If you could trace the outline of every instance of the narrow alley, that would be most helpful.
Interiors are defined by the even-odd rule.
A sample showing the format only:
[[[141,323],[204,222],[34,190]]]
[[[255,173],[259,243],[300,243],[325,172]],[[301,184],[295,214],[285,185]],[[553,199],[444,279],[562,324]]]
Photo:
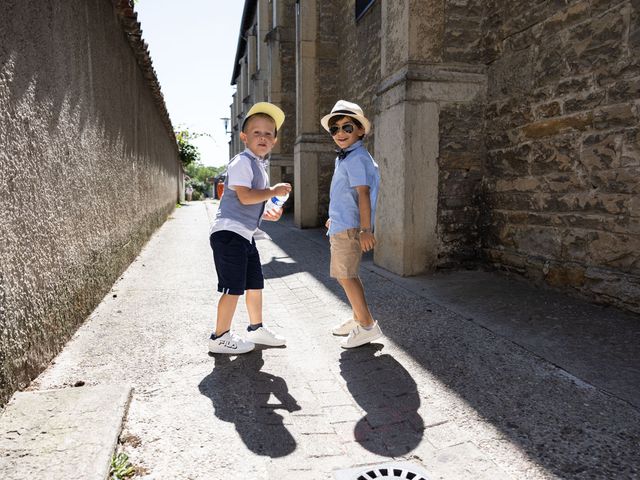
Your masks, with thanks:
[[[492,273],[474,272],[443,273],[430,277],[400,278],[365,261],[362,277],[373,312],[386,335],[382,341],[350,351],[342,350],[329,328],[351,314],[337,284],[328,275],[328,245],[322,230],[298,230],[285,220],[264,226],[272,239],[258,242],[266,281],[264,302],[265,322],[288,338],[286,348],[265,348],[237,357],[207,355],[207,340],[214,318],[216,277],[206,232],[217,204],[210,202],[193,202],[176,209],[50,367],[30,386],[30,391],[100,385],[130,385],[132,393],[118,448],[127,453],[142,479],[333,479],[340,471],[406,461],[427,474],[429,479],[631,479],[640,476],[640,440],[638,322],[631,315],[581,302]],[[243,304],[232,328],[241,333],[249,320]],[[574,328],[588,314],[590,327]],[[568,331],[564,320],[575,322]]]

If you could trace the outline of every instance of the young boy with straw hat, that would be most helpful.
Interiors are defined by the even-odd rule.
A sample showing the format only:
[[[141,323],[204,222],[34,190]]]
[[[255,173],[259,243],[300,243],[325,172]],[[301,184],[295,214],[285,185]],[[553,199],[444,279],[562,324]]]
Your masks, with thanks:
[[[375,246],[374,225],[375,211],[380,179],[378,166],[362,143],[362,139],[370,130],[370,122],[364,115],[362,110],[357,104],[339,99],[330,113],[321,119],[321,124],[331,135],[338,148],[330,190],[329,217],[326,224],[330,238],[331,257],[330,275],[338,280],[346,294],[353,311],[353,317],[331,330],[334,335],[348,335],[340,345],[344,348],[354,348],[370,342],[382,336],[381,330],[377,322],[372,317],[366,301],[364,288],[359,276],[359,269],[362,253],[372,250]]]

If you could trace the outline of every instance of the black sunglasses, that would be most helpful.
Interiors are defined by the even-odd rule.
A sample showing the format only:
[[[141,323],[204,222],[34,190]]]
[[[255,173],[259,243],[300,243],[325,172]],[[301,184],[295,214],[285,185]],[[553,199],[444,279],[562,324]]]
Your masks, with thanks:
[[[331,135],[331,136],[335,136],[341,129],[346,133],[349,134],[353,133],[355,127],[352,123],[347,123],[341,126],[335,125],[334,125],[330,127],[329,131]]]

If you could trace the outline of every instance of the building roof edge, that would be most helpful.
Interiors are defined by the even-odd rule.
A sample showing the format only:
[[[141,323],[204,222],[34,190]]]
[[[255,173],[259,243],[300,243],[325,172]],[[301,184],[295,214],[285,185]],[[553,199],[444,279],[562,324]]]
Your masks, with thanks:
[[[254,17],[258,0],[245,0],[245,1],[238,39],[234,67],[230,85],[236,85],[236,78],[238,77],[240,68],[240,60],[244,55],[246,48],[246,38],[243,33],[248,29]]]
[[[152,60],[148,49],[148,45],[142,38],[142,30],[131,0],[111,0],[116,14],[125,33],[128,41],[145,80],[151,91],[154,100],[159,110],[163,124],[171,138],[177,154],[178,151],[174,129],[165,103],[160,84],[153,66]]]

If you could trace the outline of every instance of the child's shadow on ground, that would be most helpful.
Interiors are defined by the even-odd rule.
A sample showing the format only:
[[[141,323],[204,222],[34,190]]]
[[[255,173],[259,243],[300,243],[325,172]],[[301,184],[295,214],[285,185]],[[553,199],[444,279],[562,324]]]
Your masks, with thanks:
[[[290,394],[286,382],[281,378],[259,370],[264,366],[261,349],[247,354],[240,355],[233,359],[225,355],[215,355],[215,366],[212,372],[199,383],[199,391],[212,401],[216,417],[226,422],[232,422],[247,447],[254,453],[274,458],[288,455],[296,449],[295,440],[284,424],[283,419],[275,410],[281,409],[293,413],[301,408]],[[278,402],[268,403],[272,393]]]
[[[354,429],[355,440],[368,450],[379,455],[394,457],[408,453],[417,447],[423,438],[424,422],[418,411],[420,399],[416,383],[406,369],[389,354],[375,355],[384,345],[374,343],[342,352],[340,360],[341,373],[353,398],[367,414],[359,420]]]

